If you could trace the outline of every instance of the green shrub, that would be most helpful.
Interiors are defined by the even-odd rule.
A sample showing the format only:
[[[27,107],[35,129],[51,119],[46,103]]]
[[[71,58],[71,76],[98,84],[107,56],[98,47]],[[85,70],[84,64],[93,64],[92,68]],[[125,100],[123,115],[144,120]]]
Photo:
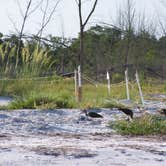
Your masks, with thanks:
[[[141,117],[133,119],[133,121],[131,122],[123,120],[117,121],[114,123],[110,123],[109,126],[116,130],[118,133],[128,135],[147,135],[162,134],[162,135],[166,134],[166,119],[165,117],[161,117],[152,115],[145,115]]]
[[[45,109],[64,108],[72,108],[74,107],[74,103],[72,98],[68,96],[63,94],[51,96],[52,95],[47,95],[43,93],[39,93],[39,94],[32,93],[31,95],[28,95],[22,98],[22,97],[17,98],[9,105],[9,109],[23,109],[27,108],[32,109],[40,108]]]

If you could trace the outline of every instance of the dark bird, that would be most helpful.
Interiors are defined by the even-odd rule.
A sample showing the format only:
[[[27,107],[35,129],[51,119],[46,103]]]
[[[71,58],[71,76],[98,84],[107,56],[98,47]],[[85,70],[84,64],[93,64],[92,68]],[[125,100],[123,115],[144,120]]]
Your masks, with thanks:
[[[159,110],[160,113],[166,116],[166,108],[161,108],[163,109]]]
[[[133,119],[133,111],[131,109],[125,108],[118,108],[118,110],[122,111],[124,113],[132,119]]]
[[[88,116],[94,118],[103,118],[103,116],[95,112],[91,111],[89,112],[85,109],[81,111],[84,112],[86,116]]]

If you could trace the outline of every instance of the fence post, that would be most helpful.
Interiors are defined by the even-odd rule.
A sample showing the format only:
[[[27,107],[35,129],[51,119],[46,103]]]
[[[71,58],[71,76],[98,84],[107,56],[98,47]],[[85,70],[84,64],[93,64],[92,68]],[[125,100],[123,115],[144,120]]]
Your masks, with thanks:
[[[110,80],[110,76],[108,71],[107,70],[107,74],[108,86],[108,91],[109,97],[111,93]]]
[[[79,64],[78,69],[78,101],[81,102],[82,98],[82,87],[81,74],[81,68]]]
[[[78,91],[77,86],[78,82],[77,81],[77,70],[74,70],[74,76],[75,88],[75,97],[77,102],[77,96],[78,94],[77,89]]]
[[[135,74],[138,87],[141,100],[143,107],[144,105],[144,100],[142,90],[140,84],[140,82],[137,70],[136,69],[136,74]]]
[[[126,69],[125,72],[125,76],[126,88],[127,100],[130,100],[129,88],[129,84],[128,73],[128,69]]]

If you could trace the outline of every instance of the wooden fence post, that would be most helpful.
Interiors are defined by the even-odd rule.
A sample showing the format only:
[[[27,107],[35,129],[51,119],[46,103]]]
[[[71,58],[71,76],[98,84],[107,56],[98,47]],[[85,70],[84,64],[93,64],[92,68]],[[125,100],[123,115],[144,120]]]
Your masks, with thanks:
[[[107,74],[108,86],[108,94],[110,97],[111,92],[110,81],[110,76],[108,71],[107,70]]]
[[[81,67],[79,64],[78,69],[78,101],[81,102],[82,98],[82,86],[81,73]]]
[[[140,82],[137,70],[136,69],[136,74],[135,74],[138,87],[141,100],[143,107],[144,105],[144,100],[142,90],[140,84]]]
[[[126,69],[125,72],[125,76],[126,88],[127,100],[130,100],[129,88],[129,84],[128,73],[128,69]]]
[[[78,94],[77,89],[78,91],[77,87],[78,88],[77,75],[77,70],[74,70],[74,76],[75,88],[75,97],[77,102],[77,96]]]

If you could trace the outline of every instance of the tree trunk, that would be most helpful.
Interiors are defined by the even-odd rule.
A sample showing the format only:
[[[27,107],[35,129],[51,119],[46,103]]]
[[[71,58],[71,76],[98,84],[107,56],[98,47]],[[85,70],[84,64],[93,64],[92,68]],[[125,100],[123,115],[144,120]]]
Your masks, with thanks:
[[[84,60],[84,40],[83,42],[84,38],[84,31],[82,26],[80,29],[80,50],[79,57],[78,62],[79,60],[79,64],[81,67],[81,72],[83,72]]]

